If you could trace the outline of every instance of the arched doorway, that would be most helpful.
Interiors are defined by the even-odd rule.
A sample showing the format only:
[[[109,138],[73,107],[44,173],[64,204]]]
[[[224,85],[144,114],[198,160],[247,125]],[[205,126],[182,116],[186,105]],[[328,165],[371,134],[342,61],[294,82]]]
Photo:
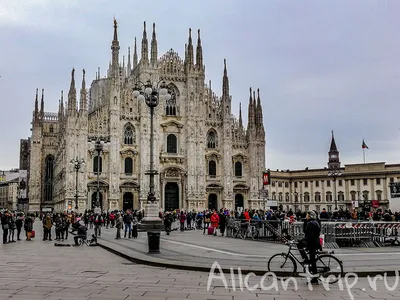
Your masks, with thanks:
[[[237,208],[239,207],[243,208],[244,206],[244,198],[242,194],[235,194],[235,210],[239,209]]]
[[[208,197],[208,209],[210,210],[214,210],[212,209],[218,210],[218,202],[217,195],[215,194],[210,194]]]
[[[95,209],[96,205],[97,196],[97,192],[94,192],[92,195],[91,199],[92,204],[91,206],[93,211]],[[103,197],[102,192],[99,192],[99,202],[100,206],[99,206],[102,210],[103,206]]]
[[[165,186],[165,211],[172,211],[176,209],[179,209],[179,187],[177,183],[173,182],[167,182]]]
[[[125,192],[123,196],[123,211],[132,210],[133,210],[133,198],[134,198],[132,193],[130,192]]]

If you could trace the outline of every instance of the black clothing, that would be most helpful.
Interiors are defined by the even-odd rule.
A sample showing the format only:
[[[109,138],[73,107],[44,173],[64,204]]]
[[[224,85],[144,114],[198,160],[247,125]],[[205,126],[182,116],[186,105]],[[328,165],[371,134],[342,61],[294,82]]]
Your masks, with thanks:
[[[311,265],[311,269],[310,270],[312,274],[316,274],[317,272],[316,259],[316,253],[320,248],[320,242],[319,238],[321,230],[321,227],[317,220],[311,220],[307,222],[307,226],[305,232],[305,240],[306,246],[309,251],[309,261]]]

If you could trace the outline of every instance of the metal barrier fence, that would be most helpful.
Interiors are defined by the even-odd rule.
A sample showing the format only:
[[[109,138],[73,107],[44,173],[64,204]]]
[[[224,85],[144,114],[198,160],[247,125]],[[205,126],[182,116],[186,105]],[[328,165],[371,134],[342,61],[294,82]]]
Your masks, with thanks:
[[[381,247],[389,245],[400,245],[400,222],[386,222],[328,221],[322,221],[321,226],[321,232],[324,236],[325,248],[352,247]],[[240,236],[243,238],[251,237],[260,241],[277,242],[282,242],[289,236],[293,239],[298,241],[304,238],[303,222],[296,222],[292,223],[285,221],[251,221],[250,226],[252,230],[248,230],[248,223],[236,220],[227,224],[227,236],[237,237]],[[237,235],[241,230],[242,234]]]

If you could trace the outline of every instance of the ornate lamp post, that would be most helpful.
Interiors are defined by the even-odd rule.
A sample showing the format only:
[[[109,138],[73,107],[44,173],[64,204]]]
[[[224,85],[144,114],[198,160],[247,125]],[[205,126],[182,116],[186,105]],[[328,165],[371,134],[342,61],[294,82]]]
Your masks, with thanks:
[[[335,206],[335,210],[339,209],[338,208],[337,203],[336,182],[336,178],[342,175],[342,173],[337,169],[332,169],[328,171],[328,176],[333,178],[333,184],[334,196]]]
[[[101,153],[103,152],[104,146],[109,145],[109,143],[104,140],[100,138],[96,138],[92,140],[91,141],[91,142],[94,146],[97,153],[97,181],[96,196],[95,209],[95,213],[99,213],[101,212],[100,201],[100,176],[102,165],[100,162],[101,158]]]
[[[139,81],[137,81],[133,90],[133,96],[140,101],[145,101],[146,104],[150,109],[150,170],[145,173],[150,176],[149,178],[149,193],[147,199],[147,204],[145,207],[145,217],[142,221],[143,227],[146,229],[148,236],[149,253],[159,253],[160,251],[159,247],[160,241],[160,231],[162,227],[162,222],[159,216],[159,207],[156,203],[154,176],[158,174],[154,167],[154,111],[160,101],[168,100],[172,97],[168,92],[165,82],[161,80],[156,84],[153,84],[149,79],[146,84]]]
[[[85,165],[85,162],[83,158],[79,160],[77,156],[76,158],[70,161],[71,165],[74,167],[76,175],[76,183],[75,200],[75,209],[78,210],[78,173],[81,168],[81,167]]]

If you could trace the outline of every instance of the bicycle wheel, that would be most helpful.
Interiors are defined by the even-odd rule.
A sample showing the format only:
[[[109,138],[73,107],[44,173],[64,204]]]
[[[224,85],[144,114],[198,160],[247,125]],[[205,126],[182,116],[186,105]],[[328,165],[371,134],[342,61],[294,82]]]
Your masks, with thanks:
[[[342,262],[339,259],[332,255],[329,254],[319,255],[316,262],[318,275],[319,274],[320,275],[319,280],[323,280],[327,282],[328,283],[336,283],[340,278],[344,277],[344,274]]]
[[[244,241],[246,239],[247,235],[247,229],[241,229],[240,232],[240,236]]]
[[[289,257],[287,253],[279,253],[274,255],[269,259],[268,264],[268,271],[274,273],[277,277],[284,278],[288,278],[293,276],[296,271],[297,265],[295,260],[290,255]]]

